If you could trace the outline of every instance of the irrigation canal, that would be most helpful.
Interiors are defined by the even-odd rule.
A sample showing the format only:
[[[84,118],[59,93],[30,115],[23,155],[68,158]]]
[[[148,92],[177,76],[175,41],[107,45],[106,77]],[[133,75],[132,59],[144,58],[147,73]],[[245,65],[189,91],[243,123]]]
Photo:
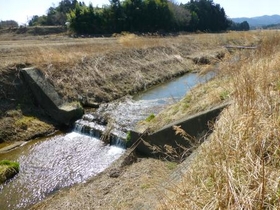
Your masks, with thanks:
[[[100,138],[100,133],[106,129],[106,125],[100,125],[94,121],[94,116],[99,115],[110,115],[110,118],[114,119],[116,125],[113,131],[118,136],[125,136],[125,131],[133,128],[137,122],[144,119],[151,114],[157,114],[167,106],[179,101],[194,85],[204,82],[212,77],[212,75],[208,75],[201,77],[194,73],[190,73],[167,83],[160,85],[138,95],[133,97],[127,97],[122,100],[103,105],[92,115],[86,115],[81,119],[76,122],[75,128],[71,133],[62,134],[42,139],[33,140],[18,148],[4,154],[0,154],[0,159],[8,159],[20,162],[20,172],[10,181],[0,186],[0,209],[27,209],[47,196],[61,189],[77,183],[85,182],[92,177],[106,169],[110,164],[121,156],[126,150],[118,139],[106,145]],[[91,127],[86,133],[83,131],[85,126]]]

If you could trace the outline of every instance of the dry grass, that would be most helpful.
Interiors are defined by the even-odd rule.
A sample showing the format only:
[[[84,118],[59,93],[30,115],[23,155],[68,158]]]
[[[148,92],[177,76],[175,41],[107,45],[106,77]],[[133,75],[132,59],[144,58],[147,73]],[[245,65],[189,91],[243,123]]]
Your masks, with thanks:
[[[209,72],[215,72],[216,77],[206,83],[198,85],[187,93],[187,94],[182,100],[166,109],[155,117],[150,123],[144,122],[140,122],[137,128],[140,131],[144,130],[148,127],[153,131],[157,130],[168,124],[183,118],[211,108],[230,99],[230,97],[234,91],[234,84],[230,81],[233,76],[231,71],[240,68],[235,65],[243,65],[240,63],[234,63],[234,67],[231,65],[234,60],[238,58],[240,53],[243,54],[243,52],[235,51],[231,53],[224,52],[222,48],[220,51],[213,51],[214,46],[236,45],[239,46],[254,46],[259,45],[266,36],[267,32],[253,31],[255,32],[247,32],[241,33],[235,32],[231,32],[227,34],[199,34],[194,36],[186,37],[184,38],[193,40],[188,43],[193,46],[189,49],[193,49],[198,46],[203,47],[204,51],[199,52],[198,48],[196,52],[192,51],[189,55],[184,55],[194,61],[202,59],[207,61],[206,64],[196,66],[201,74]],[[242,59],[246,59],[251,52],[247,51]],[[212,64],[216,61],[220,63],[218,66]],[[216,58],[223,57],[222,61]],[[178,45],[184,46],[183,42]],[[216,54],[216,57],[212,56]],[[223,69],[229,69],[226,71]]]
[[[53,37],[46,39],[32,39],[11,41],[6,38],[0,41],[0,75],[12,75],[14,70],[19,68],[18,64],[29,64],[40,68],[45,71],[47,77],[52,80],[59,92],[69,98],[77,98],[78,94],[99,100],[111,100],[127,93],[131,93],[184,72],[190,69],[197,70],[203,67],[192,62],[197,52],[211,53],[225,45],[248,45],[261,44],[261,48],[256,52],[234,53],[240,61],[234,62],[229,54],[220,66],[220,72],[216,79],[197,89],[192,91],[175,109],[166,111],[171,118],[165,121],[165,117],[156,116],[161,121],[170,122],[183,116],[205,109],[230,97],[233,101],[232,106],[225,110],[216,125],[210,140],[198,149],[197,157],[184,177],[183,183],[173,183],[163,201],[161,209],[252,209],[260,207],[272,208],[273,204],[276,210],[279,206],[279,176],[278,127],[279,121],[277,97],[280,89],[279,76],[279,63],[277,59],[279,36],[259,31],[242,33],[181,35],[176,37],[156,37],[150,38],[127,35],[118,38],[82,39],[73,39],[58,37]],[[144,169],[138,166],[141,162],[134,165],[116,180],[105,175],[102,182],[89,183],[71,190],[72,196],[68,194],[56,197],[50,204],[50,209],[60,209],[61,205],[68,209],[72,205],[77,205],[84,209],[99,205],[101,209],[115,208],[124,209],[132,209],[143,203],[154,202],[155,198],[148,195],[154,193],[155,182],[158,174],[165,175],[156,168],[165,169],[156,161],[149,165],[142,161]],[[204,69],[213,68],[208,65],[203,65]],[[200,53],[196,57],[201,57]]]
[[[256,51],[244,51],[236,55],[236,61],[231,60],[223,64],[221,71],[222,79],[226,78],[231,95],[232,105],[224,111],[215,125],[213,132],[208,141],[199,148],[195,157],[181,181],[175,184],[168,189],[161,206],[160,209],[280,209],[280,167],[279,163],[280,159],[279,146],[280,126],[279,121],[280,67],[280,34],[277,32],[260,32],[261,43],[260,48]]]
[[[37,112],[36,107],[24,106],[28,100],[30,103],[32,99],[27,97],[26,91],[23,93],[24,88],[20,80],[19,70],[26,66],[35,66],[43,70],[47,78],[52,82],[59,93],[68,101],[84,98],[97,102],[111,101],[127,94],[131,94],[150,87],[151,86],[198,68],[188,56],[198,51],[207,51],[220,48],[222,43],[217,46],[217,41],[212,41],[207,44],[205,38],[201,38],[201,45],[197,37],[192,35],[173,37],[140,37],[130,34],[114,38],[72,38],[61,36],[47,36],[21,37],[17,39],[11,33],[11,38],[0,36],[0,105],[1,109],[0,116],[0,127],[10,132],[1,139],[7,139],[7,135],[11,133],[10,139],[16,139],[15,124],[10,122],[8,130],[5,115],[6,111],[15,109],[19,105],[26,107],[34,112]]]
[[[5,40],[1,42],[0,72],[9,71],[6,69],[19,69],[18,64],[37,66],[44,71],[46,75],[55,85],[58,91],[68,99],[76,99],[81,96],[87,97],[97,101],[109,101],[120,97],[126,94],[137,92],[168,79],[198,68],[193,61],[196,57],[189,57],[199,51],[214,55],[209,57],[210,60],[215,58],[215,52],[221,51],[221,46],[227,44],[220,41],[223,39],[216,38],[227,36],[227,34],[221,34],[216,36],[208,35],[186,35],[182,36],[161,38],[139,37],[135,35],[129,34],[115,38],[67,39],[63,37],[54,39],[39,40],[25,40],[9,41]],[[197,57],[201,57],[201,52]]]

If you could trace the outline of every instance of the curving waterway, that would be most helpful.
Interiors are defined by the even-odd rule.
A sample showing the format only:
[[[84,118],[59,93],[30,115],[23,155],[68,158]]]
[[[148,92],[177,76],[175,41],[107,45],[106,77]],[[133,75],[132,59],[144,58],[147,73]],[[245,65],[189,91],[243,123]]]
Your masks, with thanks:
[[[134,128],[139,121],[143,120],[152,114],[157,114],[162,111],[168,106],[173,104],[177,102],[185,96],[188,91],[196,85],[204,83],[213,78],[214,74],[213,71],[209,73],[201,76],[196,73],[190,73],[180,77],[172,80],[166,83],[156,86],[133,97],[127,97],[120,101],[115,102],[103,105],[95,112],[99,115],[109,116],[115,120],[115,126],[119,129],[129,130]]]
[[[20,172],[10,182],[0,185],[0,210],[21,209],[27,209],[34,204],[60,189],[85,181],[106,169],[110,164],[121,156],[126,151],[123,148],[111,145],[106,145],[99,139],[99,135],[85,135],[81,133],[83,125],[92,125],[100,130],[106,129],[87,120],[92,117],[89,115],[76,122],[76,130],[67,134],[62,134],[44,139],[36,140],[27,143],[19,148],[4,154],[0,154],[0,159],[8,159],[20,162]],[[167,106],[179,101],[192,87],[200,83],[204,83],[214,75],[209,74],[201,77],[194,73],[191,73],[169,82],[155,87],[134,97],[127,97],[120,101],[103,105],[97,110],[95,114],[100,115],[109,115],[116,122],[115,131],[133,129],[137,122],[144,119],[151,114],[157,114]],[[96,133],[93,128],[91,132]]]

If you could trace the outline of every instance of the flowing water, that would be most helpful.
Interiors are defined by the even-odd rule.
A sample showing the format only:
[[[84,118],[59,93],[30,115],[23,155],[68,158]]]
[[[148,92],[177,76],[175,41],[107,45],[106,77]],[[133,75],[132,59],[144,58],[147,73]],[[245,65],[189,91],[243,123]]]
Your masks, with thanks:
[[[73,132],[66,134],[62,134],[44,139],[28,142],[23,146],[14,150],[4,154],[0,154],[0,159],[8,159],[20,162],[20,173],[9,182],[0,186],[0,210],[13,209],[27,209],[33,204],[62,188],[71,186],[76,183],[84,182],[107,168],[112,162],[120,157],[126,151],[123,147],[121,139],[126,138],[126,131],[134,128],[137,122],[144,119],[151,114],[157,114],[167,106],[172,104],[181,99],[186,93],[190,89],[196,84],[205,82],[214,75],[207,75],[201,78],[196,74],[188,74],[165,84],[156,87],[134,97],[127,97],[120,101],[103,105],[92,115],[88,114],[76,122],[75,128]],[[104,144],[100,139],[101,135],[106,129],[106,123],[101,123],[96,120],[95,116],[109,116],[115,123],[112,133],[111,145]]]
[[[205,75],[200,76],[196,73],[190,73],[178,78],[164,84],[159,85],[153,88],[139,94],[133,97],[127,97],[120,101],[113,103],[106,104],[100,107],[96,112],[99,115],[106,116],[110,116],[115,122],[115,127],[119,130],[132,130],[139,121],[143,120],[152,114],[157,114],[169,105],[171,105],[177,102],[185,96],[187,92],[197,84],[204,83],[213,77],[214,73],[211,72]]]
[[[12,157],[10,159],[20,162],[20,173],[11,181],[4,185],[0,186],[0,210],[11,209],[26,209],[31,205],[41,200],[48,195],[64,187],[70,186],[76,183],[84,182],[93,176],[101,172],[109,166],[112,162],[120,157],[124,153],[125,149],[114,146],[106,145],[99,139],[75,132],[71,132],[71,133],[59,135],[45,140],[28,143],[10,154]]]

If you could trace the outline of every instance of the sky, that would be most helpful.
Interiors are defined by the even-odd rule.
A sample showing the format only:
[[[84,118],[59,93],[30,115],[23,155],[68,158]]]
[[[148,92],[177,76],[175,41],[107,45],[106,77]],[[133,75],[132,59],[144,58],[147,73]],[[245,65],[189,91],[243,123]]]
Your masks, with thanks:
[[[60,0],[0,0],[0,20],[15,20],[21,25],[25,24],[31,19],[33,15],[41,15],[46,14],[49,7],[53,6],[57,6]],[[244,17],[252,17],[265,15],[269,15],[280,14],[280,0],[214,0],[214,3],[219,4],[224,8],[226,13],[229,18]],[[88,5],[91,1],[94,6],[101,6],[105,4],[109,4],[109,0],[80,0],[85,2]],[[178,3],[187,3],[189,0],[177,0]]]

